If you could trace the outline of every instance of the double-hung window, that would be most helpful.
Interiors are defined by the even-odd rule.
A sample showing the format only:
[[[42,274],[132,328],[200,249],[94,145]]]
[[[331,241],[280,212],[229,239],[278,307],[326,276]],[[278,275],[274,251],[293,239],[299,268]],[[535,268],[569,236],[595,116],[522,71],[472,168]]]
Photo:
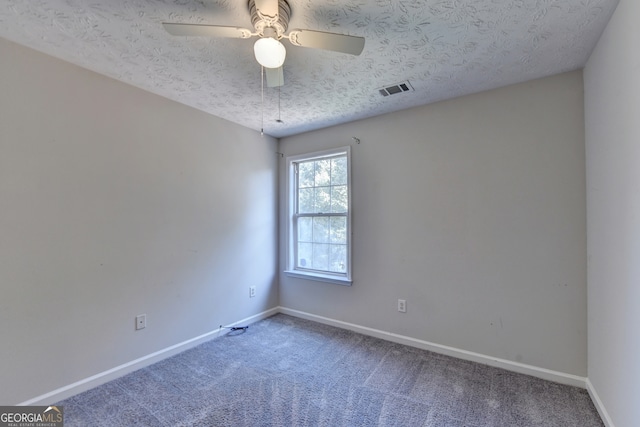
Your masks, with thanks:
[[[350,181],[350,146],[341,148],[287,158],[289,195],[288,200],[289,213],[287,274],[295,276],[347,285],[351,284],[351,236]]]

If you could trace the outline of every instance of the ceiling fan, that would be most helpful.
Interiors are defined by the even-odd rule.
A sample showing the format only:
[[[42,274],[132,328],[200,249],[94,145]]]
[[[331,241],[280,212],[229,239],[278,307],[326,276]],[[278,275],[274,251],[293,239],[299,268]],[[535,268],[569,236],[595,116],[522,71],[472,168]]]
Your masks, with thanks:
[[[254,31],[239,27],[199,24],[163,23],[165,30],[175,36],[196,36],[234,38],[247,39],[253,37],[259,37],[254,46],[254,53],[257,61],[265,68],[268,87],[281,86],[283,82],[282,66],[286,56],[286,50],[280,40],[287,39],[293,45],[302,47],[322,49],[355,55],[359,55],[364,47],[365,39],[361,37],[319,31],[295,29],[286,34],[291,13],[291,8],[286,0],[249,0],[248,6]]]

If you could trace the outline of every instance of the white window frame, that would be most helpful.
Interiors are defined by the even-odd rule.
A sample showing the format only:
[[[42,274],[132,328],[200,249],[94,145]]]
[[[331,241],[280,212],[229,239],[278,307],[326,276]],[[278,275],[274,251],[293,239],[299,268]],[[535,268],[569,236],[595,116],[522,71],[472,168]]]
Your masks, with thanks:
[[[287,176],[287,260],[285,273],[287,276],[308,279],[349,286],[352,284],[352,208],[351,185],[351,146],[345,146],[332,149],[286,157]],[[347,224],[347,258],[346,273],[321,272],[296,268],[297,231],[296,226],[296,205],[297,201],[296,192],[297,186],[296,169],[295,165],[301,162],[317,160],[346,154],[347,166],[347,183],[348,205],[346,218]]]

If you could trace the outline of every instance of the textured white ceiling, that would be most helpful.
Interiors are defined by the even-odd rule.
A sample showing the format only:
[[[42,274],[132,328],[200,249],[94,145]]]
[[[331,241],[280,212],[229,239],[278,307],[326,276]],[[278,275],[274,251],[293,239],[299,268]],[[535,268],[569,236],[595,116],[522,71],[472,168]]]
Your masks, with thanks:
[[[494,88],[580,68],[584,65],[619,0],[288,0],[292,10],[289,27],[333,32],[366,37],[364,52],[357,57],[339,53],[295,47],[285,41],[287,56],[284,68],[285,85],[281,88],[265,88],[264,111],[261,105],[261,70],[253,56],[253,40],[174,37],[164,31],[161,22],[200,23],[245,27],[252,29],[246,0],[1,0],[0,5],[0,37],[13,41],[253,129],[280,137]],[[409,80],[415,91],[385,97],[380,96],[378,88]]]

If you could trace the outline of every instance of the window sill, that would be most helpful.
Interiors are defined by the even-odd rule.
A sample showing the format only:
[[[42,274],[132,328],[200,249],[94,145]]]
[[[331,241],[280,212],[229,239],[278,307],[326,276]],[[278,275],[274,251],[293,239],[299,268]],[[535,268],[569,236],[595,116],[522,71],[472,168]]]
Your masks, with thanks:
[[[336,284],[344,286],[351,286],[353,281],[346,278],[338,277],[330,275],[326,275],[315,273],[309,273],[296,271],[287,270],[283,273],[289,277],[301,278],[305,279],[324,282]]]

